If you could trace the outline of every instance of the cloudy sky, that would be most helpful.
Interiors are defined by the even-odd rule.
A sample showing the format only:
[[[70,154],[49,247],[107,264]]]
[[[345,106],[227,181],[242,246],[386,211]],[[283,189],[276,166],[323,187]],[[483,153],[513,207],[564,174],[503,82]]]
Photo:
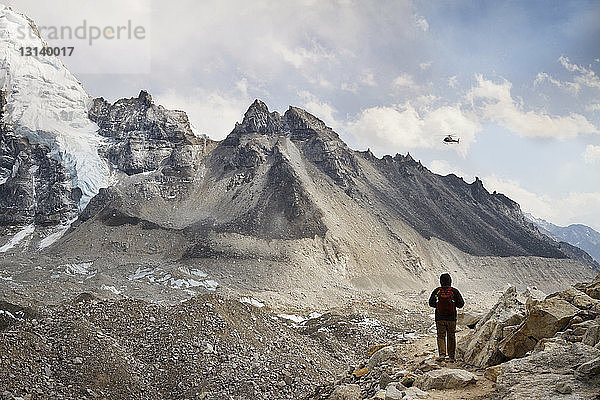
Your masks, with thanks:
[[[520,202],[523,210],[560,225],[582,222],[600,231],[600,1],[328,1],[306,0],[282,1],[157,1],[19,0],[6,2],[35,20],[50,44],[75,46],[74,55],[62,59],[92,95],[113,99],[136,96],[140,89],[147,89],[158,104],[187,111],[195,131],[219,140],[227,135],[255,97],[264,100],[272,110],[285,111],[290,104],[303,107],[325,121],[354,149],[370,149],[377,155],[409,152],[435,172],[443,174],[453,172],[471,182],[478,175],[490,191],[497,190]],[[143,37],[100,38],[91,40],[90,27],[111,28],[130,25],[143,27]],[[88,33],[85,39],[67,38],[67,30],[52,37],[52,27],[80,27],[84,22]],[[442,138],[450,132],[461,138],[459,145],[443,145]]]

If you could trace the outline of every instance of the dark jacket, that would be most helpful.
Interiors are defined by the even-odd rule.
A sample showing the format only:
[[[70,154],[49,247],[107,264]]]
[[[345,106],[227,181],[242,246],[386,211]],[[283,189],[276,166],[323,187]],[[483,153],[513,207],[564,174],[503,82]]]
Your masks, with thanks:
[[[460,292],[456,288],[452,288],[454,295],[455,304],[456,308],[462,308],[464,305],[464,300]],[[435,314],[435,321],[445,320],[446,321],[457,321],[457,313],[455,312],[453,316],[439,316],[437,309],[436,309]],[[438,286],[432,293],[429,300],[429,306],[436,308],[437,296],[438,290],[442,288]]]

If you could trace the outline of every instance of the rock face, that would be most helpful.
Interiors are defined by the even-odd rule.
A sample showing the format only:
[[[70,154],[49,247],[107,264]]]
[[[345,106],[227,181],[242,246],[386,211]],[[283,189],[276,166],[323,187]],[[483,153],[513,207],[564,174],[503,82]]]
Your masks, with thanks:
[[[0,90],[0,227],[13,226],[22,226],[31,224],[48,225],[64,223],[74,217],[77,213],[81,192],[78,188],[73,188],[70,176],[62,164],[49,156],[50,149],[43,145],[30,143],[28,139],[16,136],[4,122],[3,117],[6,102],[4,92]]]
[[[556,338],[543,344],[539,349],[529,356],[512,360],[500,365],[501,372],[497,379],[497,391],[500,398],[507,399],[519,399],[528,398],[535,399],[558,398],[561,394],[572,392],[573,398],[582,399],[595,399],[598,392],[598,381],[594,381],[598,376],[598,371],[594,372],[594,364],[600,355],[600,351],[580,343],[569,343]]]
[[[108,161],[122,171],[129,175],[156,170],[166,161],[171,161],[171,167],[190,167],[197,164],[203,153],[207,153],[207,139],[194,136],[187,115],[182,111],[171,111],[154,104],[150,95],[145,91],[141,91],[137,98],[121,99],[112,104],[101,98],[94,99],[93,105],[89,112],[90,119],[98,124],[100,135],[109,138],[109,143],[103,151]],[[212,148],[210,140],[208,146]]]
[[[517,330],[501,341],[499,345],[501,353],[508,358],[522,357],[529,351],[533,349],[539,340],[552,337],[559,331],[565,328],[569,321],[578,313],[579,309],[565,300],[554,298],[549,298],[531,308],[526,319],[523,323]]]
[[[435,390],[446,389],[451,389],[460,388],[476,382],[476,377],[471,372],[459,369],[442,368],[426,372],[415,381],[415,385],[421,389],[426,390],[437,389]]]
[[[497,364],[505,360],[506,356],[501,353],[499,347],[499,342],[521,323],[525,314],[525,304],[518,299],[516,288],[511,286],[505,292],[494,306],[483,319],[478,322],[473,333],[471,332],[457,343],[457,351],[458,357],[463,359],[466,363],[481,367],[485,367]]]

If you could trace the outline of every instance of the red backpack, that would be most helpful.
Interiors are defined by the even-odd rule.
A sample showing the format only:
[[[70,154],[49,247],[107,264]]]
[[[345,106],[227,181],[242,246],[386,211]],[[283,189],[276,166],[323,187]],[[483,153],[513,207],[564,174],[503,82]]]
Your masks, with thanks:
[[[456,309],[453,289],[450,287],[439,287],[436,297],[437,297],[436,309],[439,316],[443,316],[452,317],[455,315]]]

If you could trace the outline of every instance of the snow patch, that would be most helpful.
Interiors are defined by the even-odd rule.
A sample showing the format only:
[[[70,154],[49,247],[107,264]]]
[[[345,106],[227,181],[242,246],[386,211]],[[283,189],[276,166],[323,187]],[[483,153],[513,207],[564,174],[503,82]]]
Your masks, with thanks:
[[[306,321],[306,318],[303,317],[298,315],[290,314],[277,314],[277,317],[291,321],[297,324],[301,324]]]
[[[116,287],[111,285],[111,286],[103,284],[102,286],[101,284],[101,290],[104,290],[109,291],[117,295],[119,295],[123,292],[119,290]]]
[[[71,225],[76,219],[73,219],[66,224],[58,227],[56,231],[43,238],[39,243],[38,250],[40,250],[50,246],[63,236],[70,227]]]
[[[261,308],[265,306],[265,304],[253,298],[249,297],[241,297],[239,301],[242,303],[248,304],[258,308]]]
[[[61,269],[63,269],[65,274],[71,276],[82,275],[87,276],[87,278],[93,277],[96,274],[97,270],[92,270],[93,262],[83,262],[85,263],[71,264],[65,264],[58,267]]]
[[[34,232],[35,228],[33,224],[31,224],[26,226],[20,231],[15,234],[9,241],[0,248],[0,253],[3,253],[9,250],[15,246],[19,243],[26,237],[30,235]]]
[[[159,267],[154,268],[144,267],[138,267],[134,273],[128,276],[128,280],[145,280],[150,283],[160,284],[166,286],[179,289],[187,289],[197,287],[202,287],[208,290],[215,291],[219,285],[218,282],[211,279],[199,279],[188,277],[176,277]],[[190,274],[200,278],[207,278],[209,275],[199,270],[191,270]]]

